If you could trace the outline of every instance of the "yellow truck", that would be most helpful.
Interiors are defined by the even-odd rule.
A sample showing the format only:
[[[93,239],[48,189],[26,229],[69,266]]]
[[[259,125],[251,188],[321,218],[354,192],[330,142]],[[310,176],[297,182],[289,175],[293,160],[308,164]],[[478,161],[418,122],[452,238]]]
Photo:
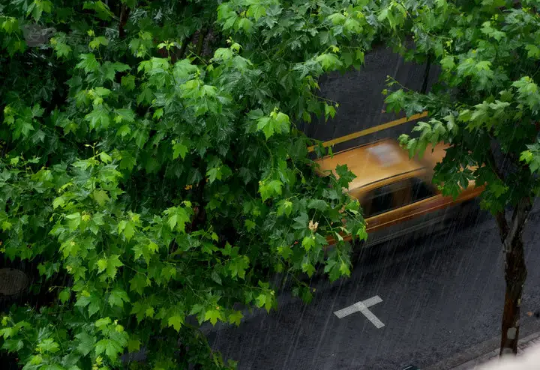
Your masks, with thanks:
[[[356,176],[345,191],[360,201],[362,208],[368,234],[367,245],[383,242],[426,228],[436,229],[445,218],[460,217],[465,213],[461,205],[467,203],[480,195],[484,188],[475,186],[472,180],[456,199],[443,195],[432,183],[433,169],[438,162],[442,161],[448,146],[442,143],[426,150],[423,158],[414,157],[410,159],[407,152],[399,146],[398,142],[392,139],[385,139],[349,149],[317,160],[319,174],[324,175],[332,172],[337,176],[335,169],[337,165],[346,165]],[[334,240],[329,236],[328,243],[333,244]],[[344,236],[344,240],[350,240],[350,236]]]

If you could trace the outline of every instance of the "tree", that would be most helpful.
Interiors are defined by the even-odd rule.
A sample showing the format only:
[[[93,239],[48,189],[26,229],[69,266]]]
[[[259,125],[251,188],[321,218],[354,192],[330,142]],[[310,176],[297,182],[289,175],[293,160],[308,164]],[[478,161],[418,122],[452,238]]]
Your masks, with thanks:
[[[496,0],[447,2],[446,0],[428,1],[411,0],[389,7],[388,13],[379,15],[392,29],[394,44],[408,58],[419,61],[430,61],[440,67],[438,83],[428,94],[408,90],[396,81],[389,81],[392,88],[386,99],[389,110],[403,110],[409,115],[425,110],[429,111],[430,121],[416,124],[413,136],[405,135],[399,139],[412,155],[423,153],[429,143],[446,142],[452,145],[442,162],[436,166],[434,182],[440,185],[444,194],[454,196],[471,181],[475,181],[477,186],[486,186],[480,205],[492,213],[497,223],[505,257],[505,271],[506,289],[502,321],[501,354],[516,353],[519,334],[520,307],[523,288],[527,275],[522,234],[534,201],[540,189],[538,174],[540,167],[539,119],[540,99],[538,71],[540,67],[540,26],[539,5],[537,1],[516,1]],[[412,48],[406,41],[412,35]]]
[[[365,0],[292,1],[266,0],[102,1],[16,0],[0,4],[1,78],[0,238],[3,255],[15,265],[26,260],[38,303],[14,306],[1,320],[2,349],[16,354],[25,369],[108,369],[120,367],[120,355],[145,348],[148,361],[131,366],[157,369],[186,368],[191,365],[207,368],[233,367],[211,350],[198,328],[203,322],[240,324],[244,307],[274,308],[276,299],[270,276],[312,274],[320,264],[332,280],[350,274],[349,245],[341,240],[342,233],[365,237],[365,228],[358,204],[340,191],[354,177],[345,166],[338,168],[339,178],[316,176],[306,148],[312,142],[295,128],[296,122],[312,120],[312,116],[334,117],[335,107],[316,96],[318,78],[325,72],[358,68],[390,14],[385,5]],[[309,302],[310,287],[299,282],[293,291]],[[324,253],[327,235],[336,235],[337,245]]]

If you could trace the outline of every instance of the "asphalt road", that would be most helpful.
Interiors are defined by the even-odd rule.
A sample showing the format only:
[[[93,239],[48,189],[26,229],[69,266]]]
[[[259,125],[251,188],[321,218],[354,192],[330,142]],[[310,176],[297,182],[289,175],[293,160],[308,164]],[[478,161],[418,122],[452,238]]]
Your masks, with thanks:
[[[365,65],[358,71],[350,71],[344,74],[338,73],[331,73],[321,78],[319,96],[339,104],[336,117],[325,123],[323,119],[316,120],[312,123],[306,124],[300,124],[300,128],[311,138],[326,141],[401,118],[404,114],[397,115],[385,111],[384,97],[381,92],[387,87],[386,76],[392,76],[407,88],[420,91],[425,81],[428,92],[438,77],[438,70],[436,66],[432,66],[426,75],[426,66],[404,61],[399,55],[394,53],[390,49],[378,48],[366,54]],[[414,124],[410,123],[386,130],[339,144],[334,147],[335,152],[383,138],[390,137],[397,137],[403,133],[410,133]]]
[[[211,334],[213,347],[222,351],[224,357],[239,360],[239,369],[336,370],[348,369],[397,370],[411,364],[424,368],[499,336],[504,293],[503,258],[495,224],[488,215],[481,214],[472,221],[465,218],[457,221],[444,232],[413,241],[400,240],[374,247],[361,257],[350,278],[333,283],[321,282],[317,285],[317,293],[312,303],[306,306],[300,300],[285,298],[278,311],[267,315],[259,315],[247,320],[238,328],[227,328]],[[536,213],[529,222],[524,235],[527,251],[528,278],[523,299],[522,337],[540,326],[540,320],[530,313],[540,310],[540,243],[539,234],[540,214]],[[371,321],[360,311],[339,319],[333,312],[379,295],[382,301],[368,308],[376,317]],[[377,319],[385,325],[378,329],[374,323]]]

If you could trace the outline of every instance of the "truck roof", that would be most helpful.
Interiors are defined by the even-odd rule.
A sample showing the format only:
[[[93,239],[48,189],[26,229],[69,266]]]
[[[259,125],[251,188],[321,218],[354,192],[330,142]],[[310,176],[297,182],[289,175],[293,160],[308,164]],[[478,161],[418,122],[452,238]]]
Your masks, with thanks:
[[[436,145],[434,152],[429,146],[426,150],[424,159],[420,160],[416,156],[411,159],[406,151],[400,147],[397,141],[392,139],[384,139],[372,143],[356,147],[316,160],[320,167],[318,171],[322,174],[332,171],[337,176],[335,169],[337,165],[342,165],[346,164],[349,170],[353,172],[357,177],[349,184],[349,191],[361,188],[379,181],[422,169],[427,171],[431,171],[437,162],[443,159],[447,145]]]

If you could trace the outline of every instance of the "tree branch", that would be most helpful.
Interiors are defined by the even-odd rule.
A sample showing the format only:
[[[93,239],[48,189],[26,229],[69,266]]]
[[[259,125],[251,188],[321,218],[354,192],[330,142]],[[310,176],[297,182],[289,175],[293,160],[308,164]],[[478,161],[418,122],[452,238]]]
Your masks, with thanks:
[[[531,210],[532,206],[531,198],[527,197],[523,197],[518,203],[514,210],[510,227],[509,226],[507,234],[503,242],[503,247],[505,252],[510,252],[511,250],[513,240],[522,232],[526,223]]]
[[[423,84],[421,90],[421,94],[426,94],[427,90],[428,83],[430,70],[431,65],[433,57],[433,55],[431,52],[428,56],[426,63],[425,72],[424,70]]]
[[[500,168],[498,167],[494,156],[492,147],[490,146],[488,153],[488,163],[493,171],[497,176],[500,180],[504,182],[505,178],[505,177]]]
[[[205,39],[208,32],[207,28],[200,31],[199,38],[197,46],[197,55],[200,56],[204,45],[204,39]]]
[[[129,16],[130,12],[130,8],[125,5],[127,4],[122,4],[120,15],[119,28],[119,35],[120,39],[124,39],[126,35],[125,34],[125,27],[127,23]]]
[[[190,36],[185,38],[179,51],[177,54],[177,60],[180,60],[184,58],[184,55],[188,46],[192,41],[193,35]]]
[[[500,238],[503,245],[505,241],[508,234],[508,230],[509,228],[508,223],[505,217],[505,213],[503,210],[502,212],[498,212],[494,215],[496,222],[498,226]]]

